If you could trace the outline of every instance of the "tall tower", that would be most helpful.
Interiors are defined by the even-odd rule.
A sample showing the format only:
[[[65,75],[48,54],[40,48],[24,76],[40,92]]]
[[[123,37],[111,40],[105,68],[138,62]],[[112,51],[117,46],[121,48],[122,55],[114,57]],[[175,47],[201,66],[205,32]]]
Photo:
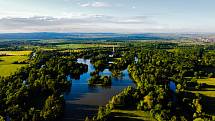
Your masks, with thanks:
[[[112,57],[113,59],[115,51],[115,46],[113,44],[113,49],[111,55],[110,53],[109,57]]]

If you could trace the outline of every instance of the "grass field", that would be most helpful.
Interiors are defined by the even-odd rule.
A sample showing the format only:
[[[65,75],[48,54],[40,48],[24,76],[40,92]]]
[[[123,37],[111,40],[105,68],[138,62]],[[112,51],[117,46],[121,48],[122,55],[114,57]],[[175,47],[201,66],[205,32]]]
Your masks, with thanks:
[[[171,49],[167,50],[168,52],[177,53],[181,50],[177,48],[173,48],[175,49]]]
[[[111,113],[112,117],[113,115],[114,117],[113,121],[156,121],[155,119],[150,116],[149,112],[146,112],[138,110],[113,110]]]
[[[204,105],[206,110],[205,110],[207,114],[209,114],[215,116],[215,78],[208,78],[204,79],[198,79],[198,83],[206,83],[208,86],[205,88],[200,89],[202,90],[194,91],[191,92],[195,93],[199,93],[205,96],[205,100],[206,99],[204,104],[202,105]]]
[[[87,48],[102,47],[113,47],[113,46],[117,47],[117,45],[105,44],[61,44],[56,46],[59,48],[64,49],[68,49],[83,48]]]
[[[0,51],[0,55],[28,55],[33,51]]]
[[[78,53],[84,50],[82,49],[74,49],[70,50],[64,50],[59,52],[74,52]]]
[[[4,56],[0,57],[0,60],[3,60],[1,61],[0,62],[0,76],[9,76],[10,74],[15,72],[15,71],[23,66],[27,65],[25,64],[12,64],[13,62],[18,61],[23,61],[27,59],[29,57],[27,56],[22,56],[17,55],[13,56]]]

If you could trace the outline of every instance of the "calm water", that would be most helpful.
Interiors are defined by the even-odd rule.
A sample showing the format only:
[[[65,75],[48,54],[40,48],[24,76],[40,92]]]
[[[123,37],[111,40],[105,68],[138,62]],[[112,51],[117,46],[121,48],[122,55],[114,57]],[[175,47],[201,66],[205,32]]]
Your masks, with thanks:
[[[170,80],[170,85],[169,83],[170,89],[171,91],[176,92],[176,86],[175,82],[171,81]]]
[[[88,86],[88,80],[90,77],[90,72],[92,72],[95,70],[93,66],[90,62],[90,60],[78,59],[78,63],[83,63],[88,65],[88,72],[81,75],[79,80],[76,80],[72,79],[71,91],[65,94],[65,98],[66,102],[65,112],[63,120],[66,121],[83,121],[86,116],[95,114],[97,111],[98,106],[106,105],[111,98],[111,97],[117,94],[122,91],[122,90],[128,86],[134,86],[133,82],[130,78],[127,70],[122,71],[123,75],[119,78],[112,78],[112,86],[104,88],[105,87],[92,87]],[[103,71],[104,72],[100,72],[100,75],[111,75],[111,73],[108,68]],[[66,79],[71,80],[72,76],[68,76]]]

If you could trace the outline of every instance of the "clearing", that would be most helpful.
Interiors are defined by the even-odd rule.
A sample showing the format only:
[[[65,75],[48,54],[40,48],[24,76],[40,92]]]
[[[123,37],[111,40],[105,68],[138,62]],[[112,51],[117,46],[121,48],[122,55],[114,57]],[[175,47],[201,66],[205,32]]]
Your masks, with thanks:
[[[215,105],[215,78],[207,78],[205,79],[198,79],[198,83],[205,83],[208,85],[204,88],[199,89],[201,90],[191,91],[194,93],[199,93],[205,96],[203,97],[205,98],[203,104],[204,107],[205,105],[204,111],[208,114],[215,116],[215,107],[214,109]]]
[[[112,110],[111,114],[114,118],[113,117],[113,121],[118,121],[120,120],[125,121],[157,121],[152,117],[151,117],[149,112],[142,111],[138,110]]]
[[[25,56],[16,55],[12,56],[0,56],[0,76],[8,76],[12,73],[13,73],[23,66],[27,65],[25,64],[14,64],[12,63],[16,61],[20,62],[28,59],[28,56]]]

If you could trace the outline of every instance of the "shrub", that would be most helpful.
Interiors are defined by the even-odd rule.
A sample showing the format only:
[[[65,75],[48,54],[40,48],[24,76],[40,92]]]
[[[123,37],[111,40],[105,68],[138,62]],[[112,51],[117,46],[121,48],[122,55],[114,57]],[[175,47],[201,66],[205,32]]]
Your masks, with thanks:
[[[209,78],[213,77],[214,74],[213,73],[209,73],[208,75],[208,79]]]

